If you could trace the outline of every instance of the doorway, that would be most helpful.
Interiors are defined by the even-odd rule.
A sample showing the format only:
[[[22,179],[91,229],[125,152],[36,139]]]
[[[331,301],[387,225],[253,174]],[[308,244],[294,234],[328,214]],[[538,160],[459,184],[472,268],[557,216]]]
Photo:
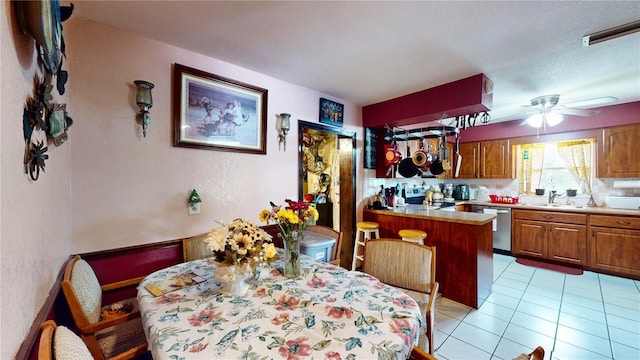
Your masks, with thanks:
[[[350,267],[350,262],[347,256],[351,254],[352,239],[355,227],[355,202],[356,190],[355,181],[356,177],[355,160],[355,132],[351,132],[338,128],[299,120],[299,184],[298,197],[314,204],[320,214],[318,224],[330,227],[343,233],[342,249],[339,250],[342,267]]]

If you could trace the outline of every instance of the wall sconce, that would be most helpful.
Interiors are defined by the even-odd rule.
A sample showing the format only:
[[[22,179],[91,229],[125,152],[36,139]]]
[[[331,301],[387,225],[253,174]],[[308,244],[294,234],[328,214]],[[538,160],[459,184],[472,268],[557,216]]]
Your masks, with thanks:
[[[283,148],[285,152],[286,150],[286,138],[287,134],[290,129],[290,118],[291,114],[285,113],[281,113],[280,116],[281,120],[280,125],[281,134],[278,135],[278,140],[279,144],[283,144]]]
[[[136,119],[137,123],[141,125],[143,129],[143,137],[146,137],[146,132],[147,128],[151,121],[149,115],[149,111],[153,104],[151,89],[154,89],[154,84],[146,81],[140,80],[135,80],[134,83],[137,89],[136,96],[136,102],[142,113],[137,114]]]

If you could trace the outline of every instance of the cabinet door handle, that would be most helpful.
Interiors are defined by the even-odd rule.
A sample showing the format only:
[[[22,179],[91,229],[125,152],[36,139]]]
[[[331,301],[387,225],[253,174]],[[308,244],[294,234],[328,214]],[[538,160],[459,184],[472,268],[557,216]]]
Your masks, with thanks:
[[[630,222],[622,221],[617,221],[617,224],[624,225],[628,225],[632,224]]]
[[[553,219],[553,216],[547,215],[545,215],[544,218],[547,219]]]

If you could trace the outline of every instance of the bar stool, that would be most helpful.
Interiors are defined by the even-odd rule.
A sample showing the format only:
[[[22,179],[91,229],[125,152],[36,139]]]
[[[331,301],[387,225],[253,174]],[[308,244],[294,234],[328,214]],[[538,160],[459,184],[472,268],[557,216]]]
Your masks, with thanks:
[[[373,235],[376,238],[380,238],[379,231],[379,224],[375,222],[370,222],[364,221],[362,222],[358,222],[357,225],[356,240],[354,246],[354,251],[352,265],[352,270],[356,269],[357,260],[364,261],[364,249],[366,241],[372,238]],[[360,240],[360,234],[364,235],[363,236],[363,241]],[[359,246],[361,246],[363,251],[361,253],[359,250]]]
[[[398,234],[401,238],[406,241],[417,243],[424,245],[424,241],[423,240],[427,237],[427,233],[423,231],[414,229],[401,229]]]

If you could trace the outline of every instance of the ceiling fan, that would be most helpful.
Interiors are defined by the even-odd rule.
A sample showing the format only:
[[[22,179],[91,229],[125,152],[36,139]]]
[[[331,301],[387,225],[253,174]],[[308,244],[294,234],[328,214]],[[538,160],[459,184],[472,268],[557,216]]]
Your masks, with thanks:
[[[586,107],[616,102],[618,98],[612,97],[606,97],[590,99],[562,105],[558,105],[560,94],[542,95],[531,100],[531,105],[526,106],[533,109],[523,124],[527,124],[533,127],[538,128],[542,127],[546,130],[546,126],[554,126],[563,121],[562,115],[589,116],[597,115],[600,111],[591,109],[580,109],[580,107]]]

